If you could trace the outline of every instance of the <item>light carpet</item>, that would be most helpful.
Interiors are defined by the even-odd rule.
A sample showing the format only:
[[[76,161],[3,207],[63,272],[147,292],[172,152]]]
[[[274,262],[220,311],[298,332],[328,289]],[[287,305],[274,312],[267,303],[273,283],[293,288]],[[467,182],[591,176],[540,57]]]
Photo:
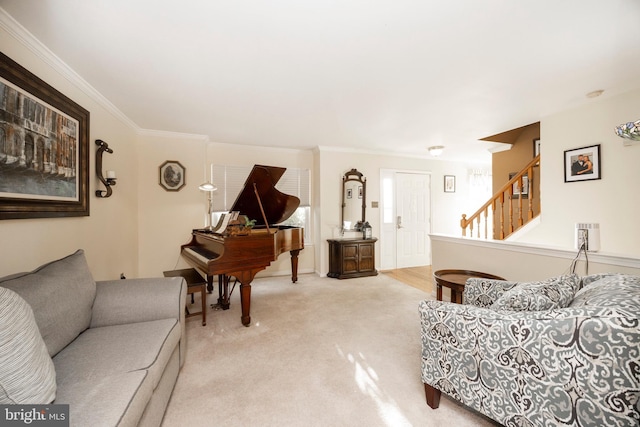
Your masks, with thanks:
[[[418,303],[424,299],[434,299],[431,295],[383,275],[347,280],[337,280],[306,273],[293,285],[286,276],[254,279],[252,290],[250,327],[242,327],[239,288],[232,294],[230,310],[218,311],[209,307],[206,326],[202,326],[200,316],[187,319],[187,355],[164,418],[163,427],[198,426],[495,426],[492,421],[458,404],[443,394],[439,408],[434,410],[427,406],[420,374],[421,354],[420,326]],[[200,304],[198,297],[191,307],[196,311]],[[215,302],[216,289],[208,302]]]

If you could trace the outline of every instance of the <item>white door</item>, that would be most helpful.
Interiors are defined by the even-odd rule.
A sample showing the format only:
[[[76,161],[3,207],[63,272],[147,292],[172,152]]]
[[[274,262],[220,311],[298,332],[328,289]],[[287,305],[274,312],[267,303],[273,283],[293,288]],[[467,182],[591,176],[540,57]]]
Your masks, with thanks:
[[[430,175],[422,173],[409,173],[399,172],[395,174],[396,190],[396,268],[402,268],[429,265],[431,260],[429,235],[430,229]]]

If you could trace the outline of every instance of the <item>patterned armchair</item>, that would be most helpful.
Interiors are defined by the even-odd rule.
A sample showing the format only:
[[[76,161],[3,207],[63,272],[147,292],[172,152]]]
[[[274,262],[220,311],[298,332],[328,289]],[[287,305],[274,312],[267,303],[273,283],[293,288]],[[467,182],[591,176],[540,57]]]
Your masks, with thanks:
[[[420,303],[422,349],[422,377],[429,406],[437,409],[441,392],[507,426],[640,426],[640,277],[620,274],[590,275],[581,280],[576,276],[564,276],[535,283],[521,283],[470,278],[465,288],[463,305],[437,301],[424,301]]]

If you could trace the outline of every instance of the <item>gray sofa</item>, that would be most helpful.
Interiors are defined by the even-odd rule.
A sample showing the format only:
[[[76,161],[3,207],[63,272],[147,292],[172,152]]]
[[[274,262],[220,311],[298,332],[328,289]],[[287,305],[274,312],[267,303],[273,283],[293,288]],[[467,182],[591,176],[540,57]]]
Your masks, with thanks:
[[[0,404],[69,404],[70,426],[159,426],[184,360],[186,284],[182,278],[133,279],[95,282],[88,268],[83,251],[79,250],[64,258],[44,265],[33,271],[0,278],[0,349]]]
[[[429,406],[437,408],[441,392],[507,426],[620,426],[637,427],[640,423],[640,277],[621,274],[601,274],[579,278],[575,275],[563,276],[535,283],[521,283],[482,279],[469,279],[464,290],[464,305],[436,301],[424,301],[420,303],[422,346],[422,376]]]

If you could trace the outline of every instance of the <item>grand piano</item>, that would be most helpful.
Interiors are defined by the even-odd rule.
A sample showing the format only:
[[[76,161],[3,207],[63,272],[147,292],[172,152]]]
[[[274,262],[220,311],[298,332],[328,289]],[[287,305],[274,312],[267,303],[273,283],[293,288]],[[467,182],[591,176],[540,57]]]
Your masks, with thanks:
[[[291,256],[292,282],[297,282],[298,257],[300,250],[304,249],[303,236],[303,228],[275,225],[288,219],[299,206],[300,201],[297,197],[285,194],[274,187],[286,170],[285,168],[260,165],[255,165],[245,182],[243,188],[229,212],[237,212],[251,220],[255,220],[255,225],[248,235],[230,233],[228,228],[220,234],[209,229],[193,229],[190,243],[181,246],[181,254],[189,264],[206,273],[209,293],[213,288],[213,277],[218,274],[219,290],[218,306],[228,310],[230,297],[229,286],[231,278],[235,278],[240,284],[240,292],[242,312],[241,322],[245,326],[250,326],[251,283],[257,273],[266,268],[284,252],[289,252]]]

